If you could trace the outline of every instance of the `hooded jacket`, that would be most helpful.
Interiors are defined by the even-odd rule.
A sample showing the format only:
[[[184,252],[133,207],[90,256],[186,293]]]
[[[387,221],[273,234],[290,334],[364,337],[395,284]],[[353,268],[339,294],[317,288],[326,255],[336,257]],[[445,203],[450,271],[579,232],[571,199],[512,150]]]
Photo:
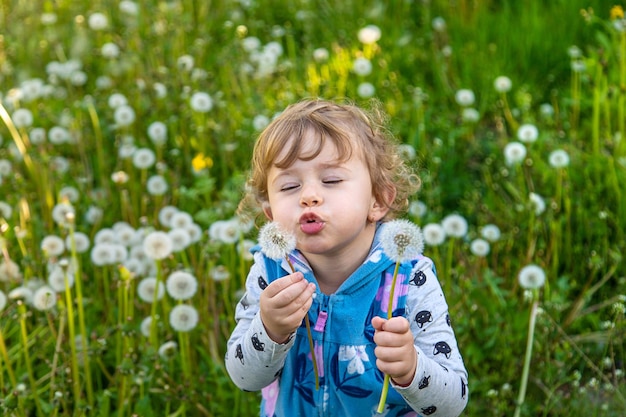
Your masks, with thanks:
[[[330,416],[375,416],[382,389],[384,376],[376,366],[374,331],[371,320],[376,315],[386,318],[390,289],[396,263],[383,253],[378,237],[383,224],[378,228],[371,250],[363,264],[332,294],[324,294],[318,290],[308,313],[319,375],[319,389],[316,389],[309,342],[304,324],[283,344],[276,343],[267,336],[259,314],[259,301],[262,290],[275,279],[290,274],[291,268],[285,259],[279,262],[267,259],[257,246],[253,251],[255,261],[248,274],[245,293],[237,306],[235,317],[237,324],[228,342],[226,366],[233,382],[241,389],[251,391],[262,390],[261,417]],[[392,383],[385,404],[384,416],[458,416],[468,401],[467,373],[452,329],[446,301],[438,281],[433,263],[427,257],[419,256],[400,265],[394,292],[393,316],[405,316],[410,323],[418,359],[414,380],[408,387],[399,387]],[[291,263],[309,281],[317,284],[315,277],[305,258],[296,250],[289,255]]]

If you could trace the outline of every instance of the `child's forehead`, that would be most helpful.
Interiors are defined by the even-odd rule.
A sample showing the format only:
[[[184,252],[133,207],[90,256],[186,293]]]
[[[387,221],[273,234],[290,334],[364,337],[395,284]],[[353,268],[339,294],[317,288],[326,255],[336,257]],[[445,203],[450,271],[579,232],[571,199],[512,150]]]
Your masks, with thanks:
[[[357,140],[351,135],[335,135],[325,132],[320,132],[313,129],[307,129],[300,135],[292,135],[285,141],[284,145],[276,155],[275,161],[282,165],[286,162],[289,164],[295,162],[295,159],[310,160],[323,153],[327,157],[332,155],[335,162],[340,162],[345,161],[355,156],[360,156],[360,146]]]

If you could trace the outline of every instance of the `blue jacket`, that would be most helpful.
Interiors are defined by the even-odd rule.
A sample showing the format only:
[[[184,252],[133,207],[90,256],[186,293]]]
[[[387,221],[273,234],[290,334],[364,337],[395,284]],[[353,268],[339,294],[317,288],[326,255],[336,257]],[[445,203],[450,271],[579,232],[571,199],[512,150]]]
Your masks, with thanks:
[[[276,262],[267,258],[257,249],[253,266],[247,280],[246,293],[238,305],[236,317],[238,324],[229,341],[226,364],[232,379],[241,389],[262,390],[261,416],[375,416],[382,388],[384,375],[377,369],[371,321],[374,316],[386,317],[389,294],[395,263],[384,254],[376,238],[366,261],[330,296],[318,291],[308,314],[318,364],[320,388],[316,390],[307,331],[303,324],[286,344],[276,344],[266,335],[258,314],[258,296],[271,281],[291,273],[286,261]],[[405,316],[410,322],[415,337],[418,362],[415,379],[409,387],[390,387],[383,416],[439,415],[456,417],[467,403],[467,375],[452,331],[445,301],[429,258],[420,257],[400,265],[394,295],[393,316]],[[303,256],[295,250],[290,256],[291,263],[311,282],[317,281]]]

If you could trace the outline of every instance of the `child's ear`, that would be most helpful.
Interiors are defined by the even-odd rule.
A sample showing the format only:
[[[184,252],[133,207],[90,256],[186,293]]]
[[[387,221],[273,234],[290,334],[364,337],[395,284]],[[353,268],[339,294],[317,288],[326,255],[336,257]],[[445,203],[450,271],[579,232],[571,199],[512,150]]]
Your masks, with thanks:
[[[374,199],[368,218],[369,221],[374,222],[381,220],[389,212],[391,204],[395,198],[396,194],[395,187],[390,187],[385,189],[383,193],[383,197],[384,201],[380,201],[376,199]]]
[[[270,222],[271,220],[272,222],[273,218],[270,205],[268,205],[270,204],[266,202],[262,204],[262,209],[265,215]]]

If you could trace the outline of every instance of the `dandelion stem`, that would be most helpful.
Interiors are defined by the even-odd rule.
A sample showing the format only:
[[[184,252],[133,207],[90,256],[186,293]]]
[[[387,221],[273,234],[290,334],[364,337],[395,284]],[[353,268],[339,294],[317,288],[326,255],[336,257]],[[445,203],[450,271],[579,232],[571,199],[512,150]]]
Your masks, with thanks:
[[[69,230],[72,263],[75,267],[75,278],[76,298],[80,336],[85,352],[88,347],[88,342],[85,321],[85,317],[83,305],[82,283],[81,277],[82,275],[80,262],[77,255],[75,237],[73,223]],[[84,359],[85,379],[88,403],[92,407],[94,403],[94,398],[91,374],[91,369],[89,357],[91,355],[85,354]],[[68,274],[66,270],[64,274]]]
[[[71,289],[67,278],[67,274],[65,274],[65,287],[66,309],[68,321],[69,338],[69,342],[71,354],[72,387],[73,388],[74,400],[75,404],[78,404],[81,396],[79,370],[78,372],[78,358],[76,350],[76,333],[74,316],[72,300]]]
[[[389,298],[387,312],[387,319],[392,318],[393,312],[393,305],[395,289],[400,262],[396,262],[389,294]],[[377,413],[383,413],[389,388],[390,382],[390,376],[387,374],[385,374],[384,378],[382,391],[377,410]]]
[[[308,312],[304,319],[307,333],[313,368],[315,381],[315,389],[318,390],[319,388],[319,377],[317,361],[315,353],[314,346]],[[296,272],[288,256],[284,256],[291,269],[291,272],[294,273]]]
[[[42,411],[39,399],[37,385],[32,366],[28,345],[28,335],[26,323],[26,310],[25,305],[21,302],[18,303],[18,308],[20,315],[20,325],[23,348],[24,358],[32,393],[33,393],[34,400],[37,411],[37,415],[44,415],[43,411]]]
[[[3,334],[3,331],[0,327],[0,353],[6,365],[6,370],[10,380],[13,387],[17,385],[15,374],[14,374],[8,354]],[[3,374],[1,364],[2,366],[2,361],[0,361],[0,376],[4,375]],[[4,383],[2,380],[3,385],[4,387]]]
[[[535,292],[534,296],[534,300],[531,307],[530,313],[528,333],[526,349],[522,373],[520,388],[515,410],[514,417],[520,417],[521,409],[525,399],[529,373],[530,364],[532,355],[532,350],[534,338],[534,332],[536,320],[538,305],[537,295]]]

